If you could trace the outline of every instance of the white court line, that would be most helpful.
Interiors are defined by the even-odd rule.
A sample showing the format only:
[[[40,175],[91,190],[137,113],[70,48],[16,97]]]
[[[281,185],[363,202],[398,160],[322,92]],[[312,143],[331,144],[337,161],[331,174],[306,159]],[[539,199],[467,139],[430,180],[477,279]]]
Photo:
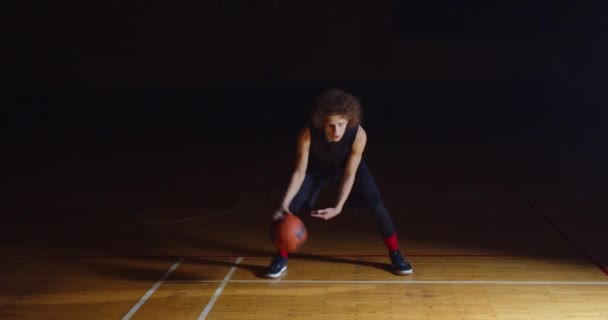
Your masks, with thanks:
[[[228,281],[224,280],[182,280],[166,281],[173,283],[216,283],[220,282],[224,285],[226,282],[237,283],[292,283],[315,284],[484,284],[507,285],[608,285],[608,281],[504,281],[482,280],[281,280],[277,281],[276,279],[270,280],[232,280]]]
[[[147,292],[130,310],[122,319],[127,320],[131,318],[147,300],[156,290],[180,264],[183,258],[179,258],[165,273]]]
[[[230,269],[228,273],[225,277],[221,282],[220,286],[218,287],[206,306],[198,318],[200,320],[204,320],[207,316],[211,310],[211,309],[221,294],[224,288],[229,281],[231,277],[236,270],[238,264],[240,264],[244,257],[238,257],[235,262],[235,265]]]
[[[128,320],[131,316],[137,312],[137,311],[162,283],[166,280],[170,273],[174,271],[178,267],[182,260],[181,257],[167,272],[140,300],[129,312],[129,313],[122,318],[124,320]],[[223,215],[229,215],[235,212],[241,205],[244,201],[263,180],[267,176],[270,171],[270,169],[260,176],[258,178],[255,182],[239,199],[229,210],[223,213]],[[198,319],[204,319],[206,316],[205,310],[208,313],[211,307],[217,298],[215,295],[212,299],[213,303],[207,305],[207,306],[203,312]],[[230,271],[227,277],[229,278],[236,269],[236,265],[230,270]],[[242,261],[243,257],[239,257],[236,261],[236,264],[238,264]],[[225,283],[219,287],[223,290]],[[216,294],[219,296],[218,292],[216,290]],[[221,293],[220,289],[219,293]]]

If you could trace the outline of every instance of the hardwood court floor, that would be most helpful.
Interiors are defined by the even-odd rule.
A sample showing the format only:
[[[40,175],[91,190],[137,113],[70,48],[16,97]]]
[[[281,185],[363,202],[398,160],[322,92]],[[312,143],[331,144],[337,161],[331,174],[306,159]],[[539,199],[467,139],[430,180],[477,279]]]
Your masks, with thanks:
[[[309,230],[309,240],[300,252],[292,255],[286,276],[272,281],[259,276],[274,250],[268,240],[268,218],[278,198],[284,177],[272,177],[273,164],[261,160],[245,169],[235,165],[230,170],[196,172],[192,166],[169,173],[144,171],[129,174],[132,180],[144,179],[147,184],[171,175],[180,177],[168,188],[143,186],[133,193],[121,179],[98,175],[116,189],[82,190],[55,193],[33,192],[12,193],[3,198],[3,209],[14,213],[13,220],[3,223],[0,238],[0,319],[425,319],[515,319],[538,320],[573,319],[608,320],[608,252],[604,243],[605,220],[596,214],[605,209],[600,193],[586,192],[573,197],[571,191],[543,186],[514,192],[445,179],[425,184],[442,188],[399,187],[400,177],[376,170],[387,208],[393,213],[401,247],[414,267],[414,274],[407,276],[392,275],[382,242],[365,210],[350,208],[329,223],[302,216]],[[331,200],[331,192],[318,199],[321,204]],[[223,161],[238,163],[238,158]]]
[[[132,259],[87,259],[34,262],[4,263],[2,283],[3,302],[1,313],[3,319],[121,319],[132,309],[132,319],[197,319],[203,314],[209,319],[260,319],[288,317],[296,319],[547,319],[607,319],[608,284],[607,277],[583,259],[575,258],[559,261],[526,257],[414,257],[410,258],[416,269],[415,275],[406,277],[393,276],[383,268],[385,257],[359,257],[323,258],[316,260],[295,258],[291,261],[287,275],[278,280],[261,279],[252,273],[265,265],[267,258],[247,257],[237,263],[235,258]],[[177,266],[168,276],[164,276],[171,266]],[[125,274],[119,277],[118,270]],[[138,301],[143,303],[136,309]]]

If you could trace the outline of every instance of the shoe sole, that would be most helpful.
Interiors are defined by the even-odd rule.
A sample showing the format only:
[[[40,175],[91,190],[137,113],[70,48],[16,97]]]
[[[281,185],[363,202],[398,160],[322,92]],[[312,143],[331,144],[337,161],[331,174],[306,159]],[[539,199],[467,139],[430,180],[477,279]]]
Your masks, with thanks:
[[[412,274],[413,272],[413,270],[411,269],[409,270],[402,271],[396,270],[394,271],[399,275],[405,275]]]
[[[287,266],[284,266],[278,273],[272,274],[265,274],[264,276],[267,278],[276,278],[280,277],[282,273],[283,273],[287,270]]]

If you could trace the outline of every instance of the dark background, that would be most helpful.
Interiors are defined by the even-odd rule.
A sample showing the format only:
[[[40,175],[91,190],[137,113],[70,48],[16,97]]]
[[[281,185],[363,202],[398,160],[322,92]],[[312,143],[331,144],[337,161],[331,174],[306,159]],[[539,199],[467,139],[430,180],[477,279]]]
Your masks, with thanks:
[[[306,123],[307,107],[321,91],[334,86],[349,90],[363,99],[364,123],[374,141],[367,152],[381,159],[382,148],[393,150],[406,159],[414,157],[439,157],[435,168],[450,168],[453,161],[465,163],[491,154],[493,169],[508,179],[513,172],[528,172],[539,183],[602,183],[605,173],[607,121],[608,46],[608,5],[565,1],[537,1],[529,3],[473,1],[377,1],[373,2],[249,0],[177,1],[95,0],[87,1],[9,2],[2,5],[2,109],[1,130],[8,173],[35,157],[32,150],[46,150],[36,164],[44,163],[55,144],[72,144],[94,148],[95,144],[140,146],[145,145],[195,146],[202,154],[211,144],[237,149],[249,143],[290,151],[297,130]]]

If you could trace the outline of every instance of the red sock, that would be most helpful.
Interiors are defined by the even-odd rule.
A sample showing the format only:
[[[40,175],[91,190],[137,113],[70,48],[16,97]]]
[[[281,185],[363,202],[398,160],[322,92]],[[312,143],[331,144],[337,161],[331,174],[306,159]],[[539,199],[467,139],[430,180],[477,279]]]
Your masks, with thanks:
[[[391,252],[397,250],[398,250],[397,238],[396,237],[396,232],[392,232],[394,233],[390,236],[384,237],[384,241],[390,253]]]
[[[277,252],[278,254],[287,259],[288,257],[288,251],[286,250],[280,250],[280,248]]]

